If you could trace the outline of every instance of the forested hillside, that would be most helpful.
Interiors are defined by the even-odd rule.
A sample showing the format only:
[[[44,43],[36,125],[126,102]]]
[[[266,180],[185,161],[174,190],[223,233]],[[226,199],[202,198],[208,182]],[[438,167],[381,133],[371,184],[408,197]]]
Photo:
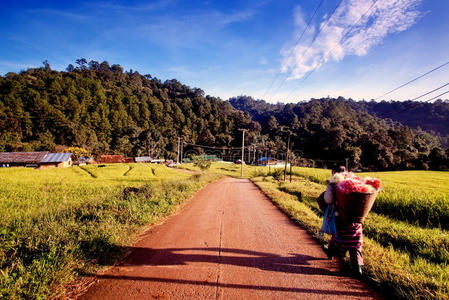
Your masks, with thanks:
[[[438,100],[432,103],[413,101],[385,101],[377,102],[373,101],[367,102],[363,101],[355,102],[355,107],[360,107],[372,114],[382,118],[388,118],[415,129],[422,129],[440,137],[445,147],[449,147],[449,101]]]
[[[178,136],[188,143],[222,147],[236,147],[241,145],[241,128],[247,129],[246,144],[256,146],[260,154],[282,156],[286,151],[287,135],[281,130],[284,126],[293,132],[292,139],[293,149],[303,157],[315,160],[343,160],[349,157],[351,167],[380,170],[395,169],[445,169],[449,167],[448,152],[442,149],[439,138],[420,129],[414,130],[391,120],[374,117],[370,112],[380,115],[389,111],[401,111],[408,104],[360,102],[343,99],[316,99],[295,104],[271,104],[245,96],[233,98],[228,101],[205,95],[201,89],[188,87],[174,79],[163,82],[149,75],[142,75],[132,70],[125,72],[120,65],[79,59],[75,66],[69,65],[66,72],[53,71],[45,61],[43,68],[29,69],[18,74],[9,73],[0,78],[0,151],[22,151],[57,150],[67,146],[78,146],[88,149],[93,155],[108,154],[122,154],[128,156],[149,155],[168,158],[176,158]],[[417,109],[422,120],[409,125],[437,131],[443,136],[448,129],[444,122],[447,118],[447,102],[437,102],[434,107],[430,104],[422,104],[424,109]],[[433,111],[433,115],[427,116],[422,111]],[[440,118],[431,117],[438,113],[442,114]]]
[[[271,139],[277,137],[280,126],[288,126],[293,132],[292,139],[295,149],[300,149],[305,157],[314,159],[331,160],[342,160],[349,157],[351,166],[376,170],[422,168],[444,169],[448,167],[447,153],[442,149],[438,138],[421,130],[415,130],[390,120],[381,119],[369,114],[367,109],[353,101],[342,98],[334,99],[312,99],[311,101],[294,104],[269,104],[264,101],[245,96],[241,96],[228,100],[236,108],[248,112],[254,120],[260,123],[262,127],[262,134],[268,134]]]
[[[18,151],[51,150],[58,145],[86,147],[94,154],[102,154],[147,155],[150,148],[155,156],[173,158],[177,148],[177,136],[184,136],[188,142],[210,145],[233,145],[235,137],[239,136],[238,127],[257,129],[249,114],[236,110],[227,102],[205,95],[202,90],[189,88],[175,80],[161,81],[148,75],[141,75],[134,71],[124,72],[121,66],[116,64],[111,66],[106,62],[101,63],[79,59],[76,67],[69,65],[66,72],[52,71],[47,63],[44,68],[30,69],[19,74],[9,73],[0,78],[0,151]]]

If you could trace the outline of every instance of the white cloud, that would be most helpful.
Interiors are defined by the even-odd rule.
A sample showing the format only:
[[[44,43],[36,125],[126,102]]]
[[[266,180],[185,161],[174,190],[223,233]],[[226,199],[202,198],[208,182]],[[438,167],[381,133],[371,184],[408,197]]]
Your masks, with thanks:
[[[321,66],[330,60],[339,61],[347,55],[355,55],[362,56],[367,54],[370,48],[378,44],[388,35],[406,30],[417,22],[420,13],[416,7],[423,0],[378,0],[375,4],[374,0],[344,0],[327,24],[325,19],[315,28],[311,27],[307,38],[293,48],[292,46],[284,48],[281,53],[284,57],[281,67],[281,72],[291,72],[289,79],[299,79],[309,72]],[[303,27],[304,19],[301,10],[295,8],[295,23],[297,27]],[[314,35],[318,34],[318,28],[322,28],[321,32],[313,43],[309,46]]]

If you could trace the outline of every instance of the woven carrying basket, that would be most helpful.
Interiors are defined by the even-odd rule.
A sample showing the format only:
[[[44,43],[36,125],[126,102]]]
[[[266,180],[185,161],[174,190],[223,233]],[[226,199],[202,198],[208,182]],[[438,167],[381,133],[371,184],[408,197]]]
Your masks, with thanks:
[[[366,193],[352,192],[348,194],[343,193],[338,189],[336,194],[337,198],[337,203],[339,216],[341,220],[345,223],[363,223],[365,218],[370,211],[375,201],[378,192],[370,193]]]

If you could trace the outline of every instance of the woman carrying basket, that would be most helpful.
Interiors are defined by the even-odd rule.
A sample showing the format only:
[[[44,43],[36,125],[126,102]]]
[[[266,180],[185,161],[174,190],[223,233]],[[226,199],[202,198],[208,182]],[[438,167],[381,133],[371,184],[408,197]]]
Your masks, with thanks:
[[[362,265],[364,265],[362,254],[363,236],[363,228],[362,223],[356,222],[346,223],[338,216],[338,208],[335,213],[335,218],[337,233],[332,235],[331,239],[327,245],[323,245],[323,249],[329,259],[336,258],[343,260],[347,252],[349,251],[352,266],[357,275],[362,275]],[[324,199],[327,204],[338,204],[337,201],[336,192],[337,184],[331,180],[328,185],[324,194]],[[336,165],[332,169],[332,178],[342,176],[346,171],[345,167]],[[340,174],[336,176],[335,174]]]

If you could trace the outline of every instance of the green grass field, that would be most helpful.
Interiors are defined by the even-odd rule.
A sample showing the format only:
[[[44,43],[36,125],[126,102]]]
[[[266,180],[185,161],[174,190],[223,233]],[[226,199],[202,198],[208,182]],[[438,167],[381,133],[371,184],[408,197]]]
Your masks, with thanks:
[[[205,184],[224,175],[240,177],[240,165],[221,163],[214,163],[206,174],[190,164],[180,165],[182,169],[198,171],[196,175],[184,173],[161,166],[142,164],[129,164],[93,165],[77,168],[37,170],[21,168],[0,169],[0,298],[46,298],[67,293],[66,284],[72,282],[82,274],[96,271],[103,266],[108,266],[125,251],[143,226],[157,222],[174,211],[180,203]],[[378,284],[384,290],[393,290],[393,297],[424,299],[449,299],[449,233],[448,229],[449,201],[449,173],[425,171],[360,173],[361,176],[377,177],[382,180],[383,189],[364,225],[365,241],[364,245],[365,279]],[[272,170],[271,175],[265,167],[244,166],[244,177],[250,178],[283,210],[324,244],[329,237],[317,237],[322,220],[322,215],[315,198],[324,190],[330,171],[321,169],[293,168],[293,183],[282,181],[282,170]]]
[[[364,278],[369,282],[379,286],[380,290],[392,297],[406,299],[449,299],[449,235],[447,218],[449,211],[449,173],[432,171],[398,171],[396,172],[378,172],[357,174],[363,177],[369,176],[381,179],[383,184],[383,190],[379,193],[372,211],[366,219],[364,226],[365,241],[364,246],[365,271]],[[323,243],[327,242],[328,236],[320,237],[318,233],[322,222],[322,214],[316,202],[316,198],[325,188],[326,181],[331,175],[331,170],[293,167],[293,182],[283,182],[282,170],[273,170],[269,175],[266,167],[244,166],[244,177],[251,178],[271,200],[319,240]],[[211,166],[211,171],[240,178],[240,165],[216,163]],[[183,168],[195,170],[194,166],[188,165]]]
[[[365,240],[364,247],[366,278],[371,281],[380,282],[383,287],[394,291],[393,296],[408,299],[412,298],[423,299],[449,299],[449,235],[447,217],[449,213],[449,172],[414,171],[389,172],[361,173],[363,177],[367,176],[381,178],[383,185],[383,191],[379,193],[373,210],[367,218],[364,225]],[[271,176],[264,176],[253,179],[258,186],[283,210],[318,238],[318,231],[321,225],[321,213],[315,199],[325,188],[326,181],[330,176],[330,170],[301,168],[294,167],[292,183],[274,180]]]
[[[66,293],[65,284],[72,281],[85,272],[94,272],[105,265],[109,265],[124,252],[144,225],[155,223],[174,211],[178,205],[207,183],[219,177],[210,175],[192,175],[156,165],[140,164],[112,164],[58,169],[37,170],[24,168],[0,169],[0,299],[40,299]]]

